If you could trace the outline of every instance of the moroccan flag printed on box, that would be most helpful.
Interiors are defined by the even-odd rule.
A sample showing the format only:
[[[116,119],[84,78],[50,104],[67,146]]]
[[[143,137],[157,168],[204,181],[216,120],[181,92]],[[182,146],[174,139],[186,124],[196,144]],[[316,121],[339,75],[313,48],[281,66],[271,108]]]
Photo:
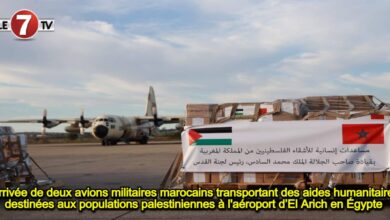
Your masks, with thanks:
[[[189,140],[189,145],[208,145],[212,146],[219,145],[232,145],[232,139],[227,136],[225,136],[232,132],[232,127],[214,127],[212,128],[204,128],[192,129],[188,132]],[[222,134],[223,136],[219,135]]]
[[[384,124],[343,124],[342,127],[342,136],[343,144],[384,144]]]
[[[370,114],[370,118],[376,120],[381,120],[385,119],[385,116],[380,114]]]

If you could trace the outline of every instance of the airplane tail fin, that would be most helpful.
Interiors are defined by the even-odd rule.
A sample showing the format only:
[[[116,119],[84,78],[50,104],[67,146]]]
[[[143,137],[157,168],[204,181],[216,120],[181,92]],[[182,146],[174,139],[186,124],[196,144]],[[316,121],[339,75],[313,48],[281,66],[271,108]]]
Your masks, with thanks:
[[[155,96],[154,90],[152,86],[150,86],[149,89],[148,99],[146,111],[146,116],[153,116],[156,120],[157,118],[157,108]]]

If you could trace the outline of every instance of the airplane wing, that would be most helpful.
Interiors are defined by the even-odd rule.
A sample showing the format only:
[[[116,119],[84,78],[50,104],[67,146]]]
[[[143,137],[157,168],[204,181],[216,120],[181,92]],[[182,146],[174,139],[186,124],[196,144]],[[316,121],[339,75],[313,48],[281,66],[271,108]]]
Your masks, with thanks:
[[[42,123],[46,120],[42,119],[17,119],[15,120],[6,120],[0,121],[0,123]],[[80,122],[81,121],[80,118],[74,118],[72,119],[45,119],[48,121],[55,122],[59,124],[64,123],[72,124],[76,124]],[[95,119],[93,118],[86,118],[83,120],[91,122]]]
[[[158,117],[165,123],[179,123],[183,121],[184,121],[184,117],[180,116],[161,116],[163,117]]]
[[[10,120],[0,121],[0,123],[42,123],[43,121],[43,119],[18,119],[16,120]],[[61,123],[69,122],[66,120],[52,119],[49,121],[55,121]]]
[[[153,116],[137,116],[136,119],[139,120],[143,120],[153,122],[156,124],[156,121],[159,125],[163,124],[180,123],[181,123],[184,121],[184,117],[180,116],[160,116],[156,118]]]
[[[43,124],[43,127],[50,128],[52,128],[61,124],[66,123],[67,123],[73,126],[79,126],[79,124],[82,120],[79,119],[81,118],[75,118],[73,119],[26,119],[8,120],[0,121],[0,123],[36,123]],[[91,126],[93,119],[93,118],[89,119],[84,119],[84,123],[82,123],[84,128],[88,128]]]
[[[0,123],[38,123],[42,124],[43,130],[43,134],[46,127],[47,128],[52,128],[58,126],[59,124],[66,123],[70,124],[71,127],[80,127],[80,133],[83,133],[85,128],[89,128],[92,124],[94,118],[84,118],[84,111],[82,110],[79,118],[63,119],[48,119],[47,116],[47,111],[46,108],[43,112],[42,118],[38,119],[24,119],[8,120],[0,121]]]

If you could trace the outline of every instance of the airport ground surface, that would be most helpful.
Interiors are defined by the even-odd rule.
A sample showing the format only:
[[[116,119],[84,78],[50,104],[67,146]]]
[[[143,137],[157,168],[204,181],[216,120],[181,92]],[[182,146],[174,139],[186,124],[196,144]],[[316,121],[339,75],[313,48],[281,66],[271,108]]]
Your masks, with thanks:
[[[71,188],[97,187],[104,188],[116,188],[123,186],[150,188],[157,188],[160,184],[164,175],[175,156],[180,150],[180,143],[174,142],[155,142],[148,145],[120,145],[108,147],[103,147],[98,144],[64,144],[30,145],[29,150],[31,155],[47,173],[59,183]],[[345,220],[352,219],[390,219],[390,206],[385,209],[368,213],[357,213],[350,211],[262,211],[258,213],[250,211],[148,211],[144,213],[138,212],[131,212],[118,219],[341,219]],[[1,207],[0,212],[0,219],[112,219],[126,212],[124,211],[112,211],[86,212],[80,213],[76,211],[6,211]],[[34,173],[40,179],[45,178],[34,166]]]

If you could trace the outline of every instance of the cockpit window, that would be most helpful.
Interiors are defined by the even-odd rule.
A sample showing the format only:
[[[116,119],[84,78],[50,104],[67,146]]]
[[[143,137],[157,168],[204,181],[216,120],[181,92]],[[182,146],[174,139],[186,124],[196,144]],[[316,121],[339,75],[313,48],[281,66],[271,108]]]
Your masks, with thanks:
[[[107,118],[109,119],[105,118],[100,118],[96,119],[96,121],[101,122],[101,121],[108,122],[115,122],[115,119],[113,118]]]

